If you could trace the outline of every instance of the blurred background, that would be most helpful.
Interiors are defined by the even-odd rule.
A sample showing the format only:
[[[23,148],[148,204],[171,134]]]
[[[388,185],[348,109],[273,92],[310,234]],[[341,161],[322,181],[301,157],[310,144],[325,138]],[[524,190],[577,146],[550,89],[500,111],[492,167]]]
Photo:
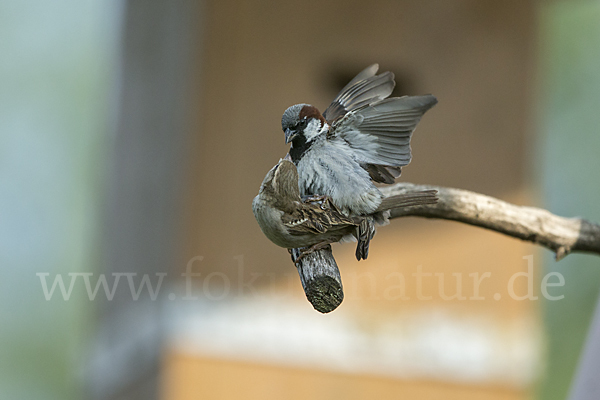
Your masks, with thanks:
[[[288,252],[272,244],[260,233],[250,205],[266,172],[287,152],[280,126],[281,113],[290,105],[307,101],[322,110],[357,72],[374,62],[396,74],[396,95],[435,93],[440,103],[426,114],[413,136],[413,163],[403,170],[402,181],[433,184],[473,190],[519,204],[540,206],[562,216],[582,216],[599,222],[600,124],[600,1],[468,0],[336,1],[232,1],[5,0],[0,2],[0,335],[0,398],[5,399],[394,399],[567,400],[594,311],[600,283],[600,264],[593,255],[571,255],[556,264],[550,252],[488,231],[451,222],[406,218],[379,230],[368,261],[355,262],[353,244],[333,246],[344,284],[345,300],[335,312],[322,316],[307,302]],[[535,300],[517,300],[508,295],[507,282],[518,272],[530,273]],[[540,293],[540,282],[549,271],[564,275],[565,286],[548,289],[562,300],[548,301]],[[526,277],[516,279],[515,293],[528,294]],[[428,273],[419,292],[413,274]],[[476,293],[472,283],[489,273]]]

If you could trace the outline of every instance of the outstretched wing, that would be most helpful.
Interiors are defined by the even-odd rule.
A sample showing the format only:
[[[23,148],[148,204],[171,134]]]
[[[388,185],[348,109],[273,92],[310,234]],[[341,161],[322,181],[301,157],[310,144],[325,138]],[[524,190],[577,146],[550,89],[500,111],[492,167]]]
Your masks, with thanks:
[[[377,101],[387,98],[392,92],[395,86],[394,75],[390,72],[386,72],[376,76],[379,66],[379,64],[373,64],[362,71],[343,88],[323,114],[329,125],[331,125],[346,114],[359,108]]]
[[[410,142],[413,132],[424,113],[437,103],[437,99],[431,95],[422,96],[407,96],[376,101],[349,113],[332,126],[331,133],[332,137],[339,137],[352,149],[354,154],[361,164],[369,173],[372,179],[377,182],[388,183],[393,183],[395,178],[400,175],[401,167],[407,165],[412,160]]]

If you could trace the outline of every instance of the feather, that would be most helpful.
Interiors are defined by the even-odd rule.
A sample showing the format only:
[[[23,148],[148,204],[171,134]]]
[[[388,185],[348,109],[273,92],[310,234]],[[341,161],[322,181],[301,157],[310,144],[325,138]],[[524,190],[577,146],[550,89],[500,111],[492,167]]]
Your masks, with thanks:
[[[395,208],[431,204],[436,204],[439,200],[437,196],[437,190],[424,190],[426,191],[411,192],[384,198],[377,210],[379,212]]]
[[[323,234],[327,232],[347,230],[357,224],[355,220],[346,216],[332,203],[330,199],[326,199],[322,204],[315,204],[309,201],[298,204],[297,210],[290,214],[284,214],[282,217],[283,224],[288,228],[288,232],[293,235],[318,234]]]
[[[369,173],[372,180],[378,183],[393,184],[396,178],[400,176],[401,167],[388,167],[379,165],[371,164],[365,164],[361,166]]]
[[[423,114],[437,103],[437,99],[431,95],[423,96],[407,96],[377,101],[367,106],[352,112],[332,126],[332,136],[341,138],[353,149],[355,154],[364,166],[375,165],[394,167],[401,167],[407,165],[412,160],[410,142],[412,134]],[[370,167],[368,174],[377,176],[376,182],[391,183],[388,175],[381,171]]]
[[[348,113],[377,101],[384,99],[389,96],[395,87],[394,76],[392,72],[386,72],[376,76],[379,67],[378,64],[373,64],[362,71],[343,88],[323,114],[323,116],[330,125]]]
[[[374,236],[375,232],[375,225],[374,220],[372,216],[367,216],[362,219],[358,227],[358,234],[357,232],[358,240],[357,247],[355,253],[357,260],[367,259],[369,251],[370,242]]]
[[[379,65],[376,63],[369,66],[356,75],[340,92],[340,94],[345,92],[350,88],[356,84],[358,82],[369,78],[375,75],[379,69]]]

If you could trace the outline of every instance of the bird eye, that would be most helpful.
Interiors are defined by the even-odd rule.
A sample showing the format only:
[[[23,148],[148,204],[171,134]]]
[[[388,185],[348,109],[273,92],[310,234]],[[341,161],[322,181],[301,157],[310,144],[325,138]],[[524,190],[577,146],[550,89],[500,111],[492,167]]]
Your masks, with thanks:
[[[297,128],[304,129],[307,125],[308,122],[306,118],[301,119],[296,125]]]

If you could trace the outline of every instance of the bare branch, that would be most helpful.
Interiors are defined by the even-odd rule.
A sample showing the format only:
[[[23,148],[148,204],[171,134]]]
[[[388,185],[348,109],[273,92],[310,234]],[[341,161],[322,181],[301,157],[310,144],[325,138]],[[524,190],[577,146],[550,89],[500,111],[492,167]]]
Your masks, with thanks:
[[[555,252],[557,261],[563,258],[572,252],[590,252],[600,255],[600,225],[591,222],[580,218],[566,218],[557,216],[544,209],[514,205],[492,197],[465,190],[427,185],[419,185],[408,183],[399,183],[380,189],[385,196],[389,196],[424,190],[434,189],[438,191],[439,200],[437,204],[397,208],[392,210],[391,218],[411,216],[452,220],[492,230],[510,236],[541,245]]]
[[[557,261],[574,252],[589,252],[600,255],[600,225],[578,218],[566,218],[557,216],[544,209],[514,205],[492,197],[464,190],[427,185],[419,185],[408,183],[398,183],[381,189],[386,197],[428,190],[437,190],[439,201],[435,204],[397,207],[391,210],[390,219],[409,216],[452,220],[488,229],[543,246],[555,252]],[[341,277],[329,246],[301,259],[297,267],[306,296],[315,309],[323,313],[331,312],[341,304],[343,297]],[[299,253],[294,248],[291,259],[295,261]]]
[[[342,303],[344,296],[340,272],[333,256],[331,246],[327,245],[325,248],[312,252],[297,262],[301,252],[297,249],[293,249],[291,252],[293,262],[297,263],[297,268],[306,297],[316,310],[322,313],[328,313],[336,309]]]

